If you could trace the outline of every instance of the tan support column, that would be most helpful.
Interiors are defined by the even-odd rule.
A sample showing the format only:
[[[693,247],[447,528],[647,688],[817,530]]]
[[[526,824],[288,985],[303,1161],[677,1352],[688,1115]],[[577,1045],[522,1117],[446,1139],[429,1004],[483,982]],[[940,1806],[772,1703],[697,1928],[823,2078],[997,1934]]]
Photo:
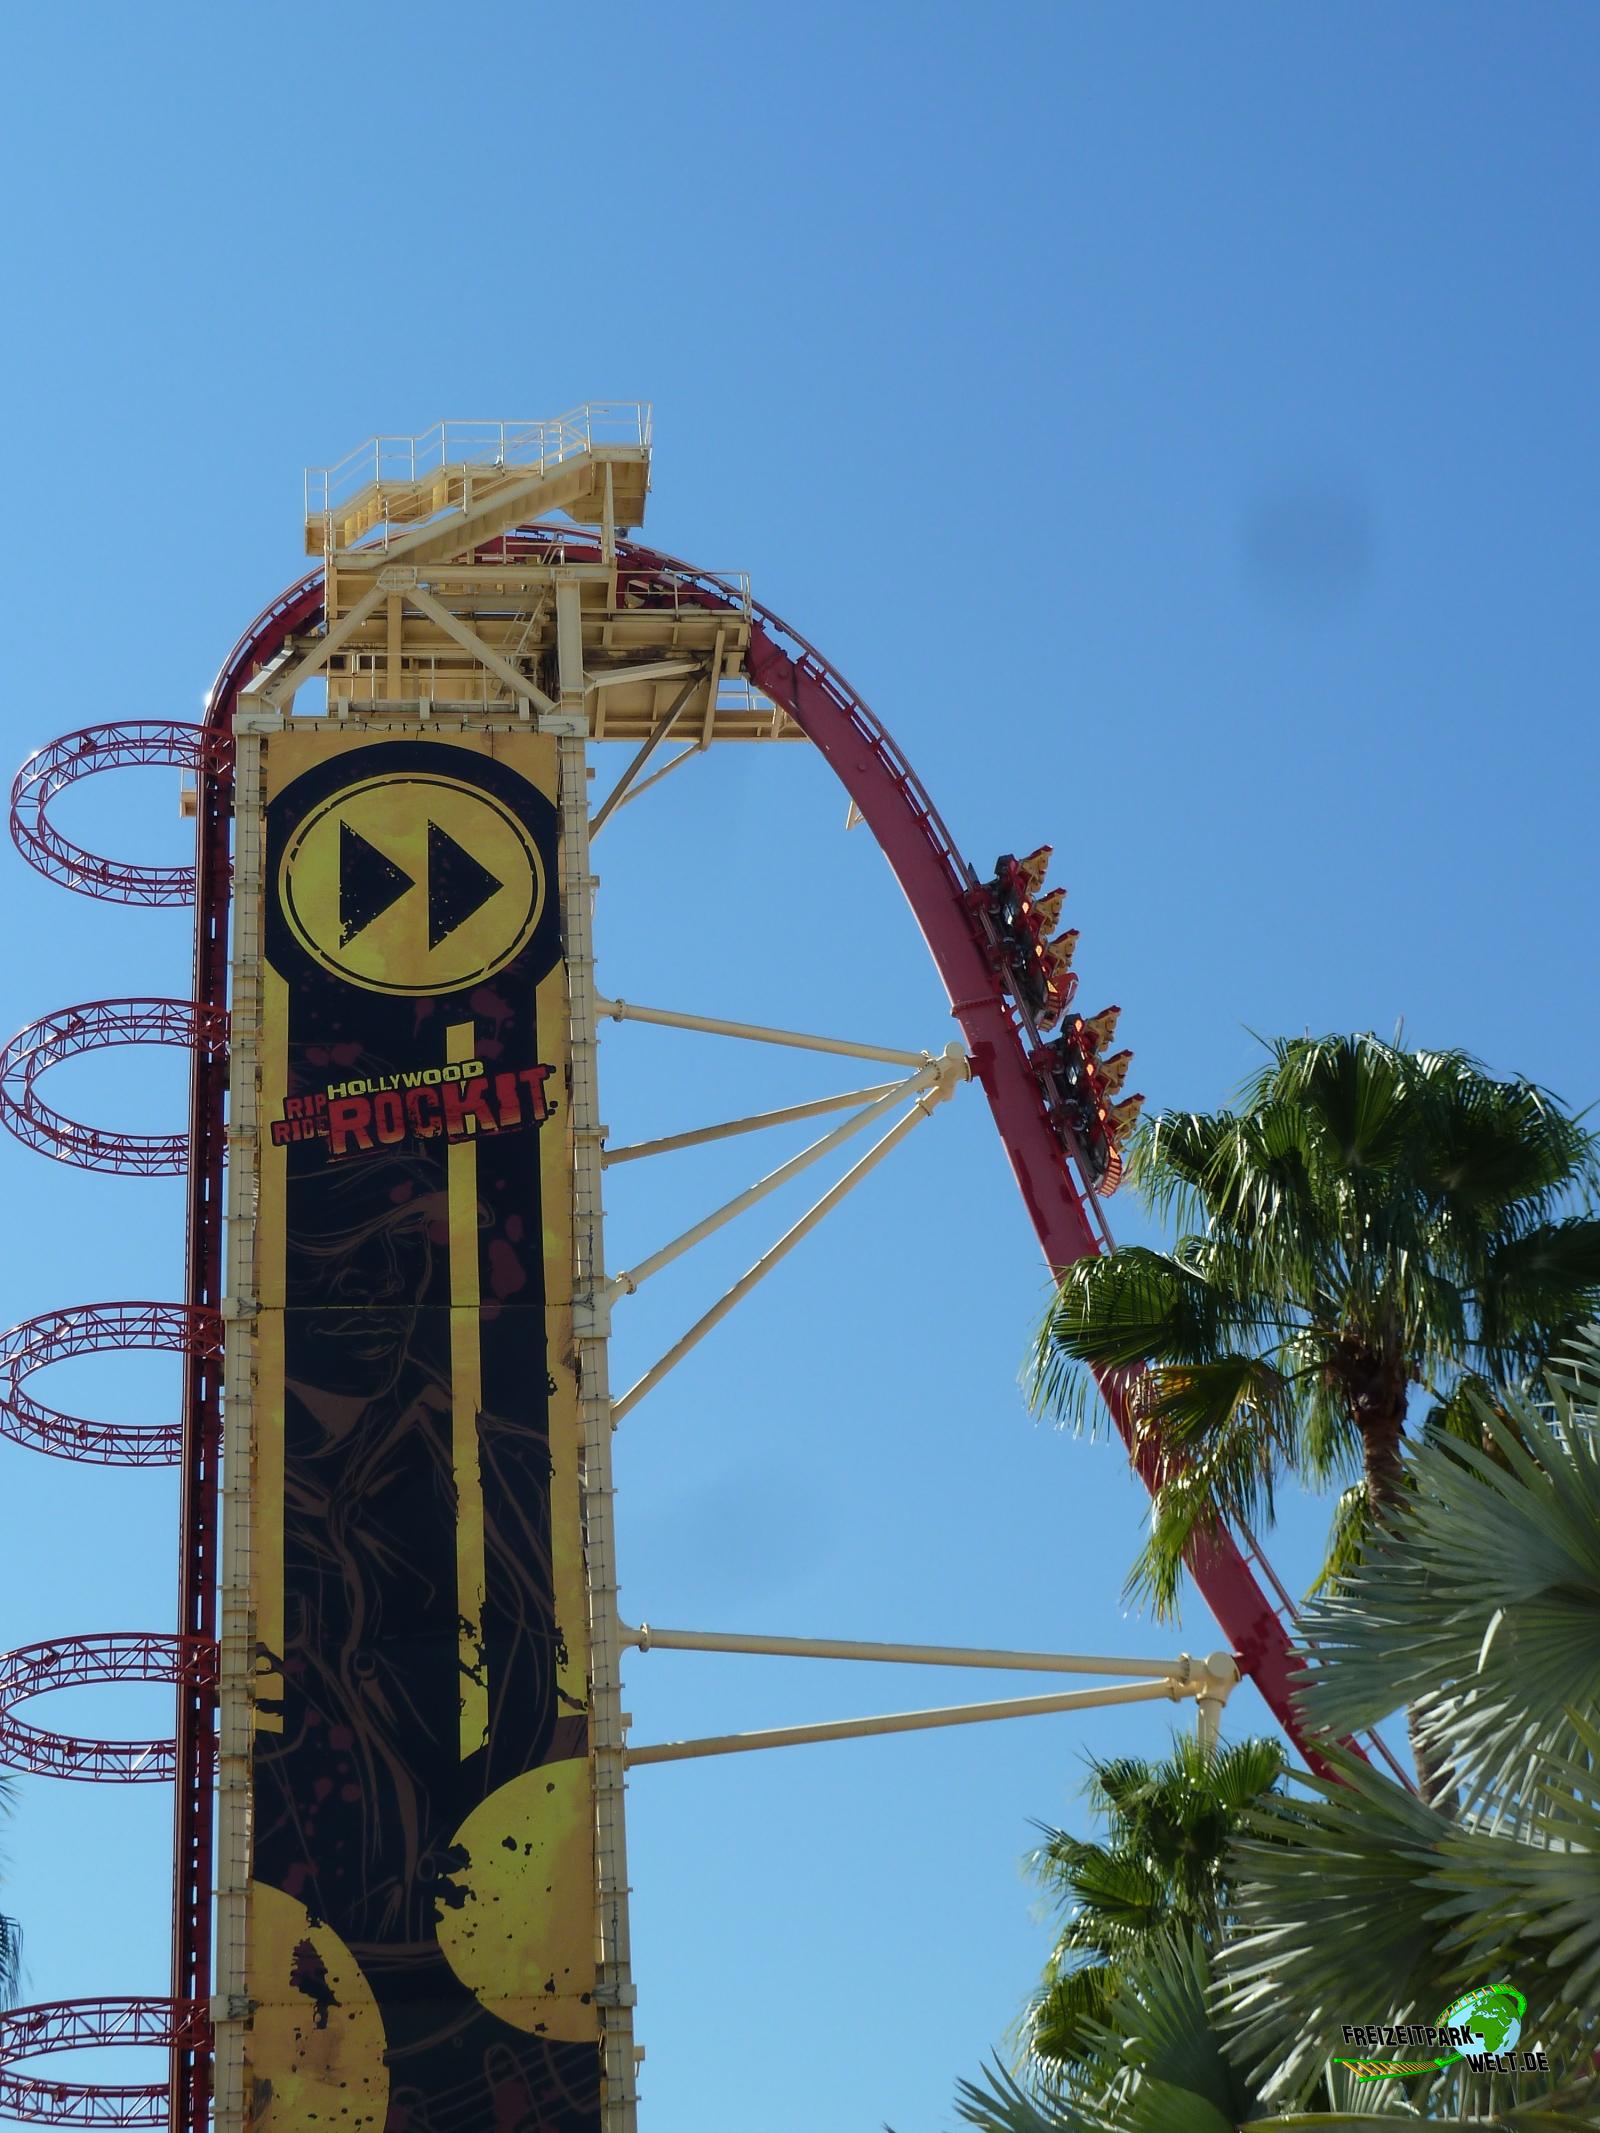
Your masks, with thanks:
[[[385,693],[392,706],[402,700],[403,642],[403,595],[398,591],[389,591],[386,601],[386,670]]]
[[[1221,1720],[1226,1700],[1240,1678],[1239,1665],[1230,1653],[1216,1652],[1208,1656],[1204,1664],[1201,1683],[1196,1695],[1198,1740],[1202,1749],[1212,1756],[1219,1751]]]
[[[621,1631],[616,1570],[608,1344],[610,1304],[605,1270],[592,921],[595,884],[590,873],[585,707],[579,583],[558,578],[556,600],[560,707],[540,723],[557,734],[560,769],[561,882],[570,1014],[571,1123],[574,1139],[574,1316],[584,1447],[583,1497],[590,1624],[590,1730],[595,1769],[599,1978],[596,1997],[602,2013],[606,2133],[635,2133],[637,2121],[625,1818],[625,1741],[620,1682]]]
[[[227,1233],[219,1611],[215,1986],[214,2001],[214,2133],[246,2133],[243,2049],[252,2006],[246,1996],[249,1922],[253,1722],[252,1495],[258,1282],[256,1259],[262,969],[262,729],[282,723],[275,713],[252,706],[248,694],[236,720],[234,881],[226,1202]]]

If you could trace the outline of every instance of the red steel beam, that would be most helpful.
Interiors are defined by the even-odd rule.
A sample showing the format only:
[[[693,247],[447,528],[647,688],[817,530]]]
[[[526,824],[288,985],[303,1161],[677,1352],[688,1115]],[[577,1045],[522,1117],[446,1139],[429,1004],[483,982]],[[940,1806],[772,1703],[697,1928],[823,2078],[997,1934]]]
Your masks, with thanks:
[[[1041,1083],[1032,1068],[1015,1008],[988,956],[982,928],[966,897],[976,880],[903,753],[861,698],[798,631],[755,602],[755,623],[745,668],[756,685],[792,716],[838,776],[895,872],[946,987],[1034,1229],[1053,1273],[1100,1249],[1103,1231],[1049,1116]],[[1262,1589],[1233,1535],[1220,1529],[1208,1547],[1195,1550],[1188,1567],[1236,1655],[1284,1730],[1314,1767],[1320,1762],[1305,1737],[1292,1690],[1302,1662],[1293,1649],[1287,1624]],[[737,590],[658,552],[618,544],[625,565],[695,583],[714,604],[739,604]],[[1127,1407],[1125,1375],[1113,1374],[1101,1382],[1108,1408],[1131,1453],[1135,1443]],[[1134,1461],[1147,1485],[1155,1481],[1157,1462],[1147,1445]]]
[[[228,926],[231,895],[232,715],[239,690],[292,636],[315,626],[324,607],[321,571],[304,576],[254,622],[231,651],[207,700],[205,742],[197,764],[194,998],[220,1004],[228,998]],[[196,1680],[180,1689],[177,1714],[174,1842],[173,2001],[208,2006],[212,1987],[213,1808],[216,1752],[215,1680]],[[221,1443],[221,1368],[218,1356],[191,1351],[185,1359],[180,1514],[180,1635],[214,1646],[217,1637],[218,1501]],[[190,1084],[185,1298],[191,1309],[220,1314],[223,1297],[223,1184],[226,1075],[223,1056],[213,1048],[195,1047]],[[174,2038],[165,2119],[170,2133],[208,2133],[212,2069],[208,2041],[180,2033]]]

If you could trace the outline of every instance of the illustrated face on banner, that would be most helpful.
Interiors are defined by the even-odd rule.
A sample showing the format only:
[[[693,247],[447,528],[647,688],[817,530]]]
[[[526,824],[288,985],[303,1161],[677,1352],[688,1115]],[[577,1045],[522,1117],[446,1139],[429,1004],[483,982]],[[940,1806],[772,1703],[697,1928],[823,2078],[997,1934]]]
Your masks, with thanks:
[[[597,2133],[600,2112],[593,1815],[579,1483],[580,1437],[571,1330],[571,1160],[565,1113],[566,993],[560,956],[554,742],[526,730],[400,741],[310,719],[267,737],[253,1576],[258,1629],[249,2052],[253,2127],[278,2131],[326,2122],[403,2133]]]

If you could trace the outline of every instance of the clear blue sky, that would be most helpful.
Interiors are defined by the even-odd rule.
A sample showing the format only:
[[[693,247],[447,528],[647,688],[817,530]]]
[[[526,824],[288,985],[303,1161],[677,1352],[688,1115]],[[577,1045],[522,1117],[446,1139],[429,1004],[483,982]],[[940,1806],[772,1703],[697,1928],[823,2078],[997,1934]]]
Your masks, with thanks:
[[[701,563],[739,567],[841,665],[890,723],[975,859],[1054,838],[1091,1008],[1115,997],[1153,1104],[1213,1104],[1252,1063],[1250,1032],[1366,1026],[1469,1047],[1586,1105],[1600,1093],[1592,971],[1599,14],[1582,4],[1143,5],[428,9],[394,5],[12,9],[5,30],[6,368],[0,721],[7,764],[65,727],[118,715],[191,714],[239,627],[298,569],[299,469],[447,413],[541,415],[593,395],[653,398],[659,443],[649,534]],[[1141,1508],[1117,1453],[1035,1427],[1015,1387],[1042,1275],[998,1146],[975,1097],[951,1109],[625,1426],[619,1449],[625,1607],[658,1623],[1151,1652],[1218,1641],[1197,1604],[1179,1632],[1126,1616],[1118,1596]],[[637,1773],[632,1824],[645,2133],[946,2127],[951,2085],[1005,2029],[1047,1944],[1017,1866],[1033,1819],[1068,1816],[1089,1748],[1158,1746],[1167,1721],[1138,1715],[1027,1724]],[[604,981],[632,996],[938,1046],[948,1031],[935,980],[891,882],[817,764],[798,754],[695,766],[674,805],[643,802],[602,844]],[[8,1829],[5,1904],[26,1919],[35,1997],[162,1987],[166,1969],[165,1801],[30,1781]],[[172,1619],[174,1494],[166,1478],[76,1470],[0,1444],[0,1642]],[[182,1231],[173,1187],[69,1173],[0,1145],[0,1311],[7,1320],[80,1299],[176,1294]],[[101,994],[186,989],[185,920],[94,905],[40,882],[5,848],[4,1021]],[[649,1656],[628,1682],[641,1738],[947,1699],[948,1681]],[[825,1067],[780,1062],[739,1081],[711,1046],[609,1041],[606,1108],[617,1134],[697,1122],[745,1095],[840,1086]],[[612,1246],[617,1264],[753,1173],[738,1157],[617,1186]],[[752,1232],[637,1302],[617,1364],[646,1361],[771,1234]],[[180,850],[172,782],[150,774],[62,815],[130,853]],[[176,1117],[180,1074],[62,1069],[60,1096],[133,1123]],[[61,1371],[63,1395],[148,1415],[170,1396],[170,1374],[137,1361]],[[1303,1584],[1323,1513],[1291,1503],[1278,1555]],[[133,1694],[68,1722],[136,1728]]]

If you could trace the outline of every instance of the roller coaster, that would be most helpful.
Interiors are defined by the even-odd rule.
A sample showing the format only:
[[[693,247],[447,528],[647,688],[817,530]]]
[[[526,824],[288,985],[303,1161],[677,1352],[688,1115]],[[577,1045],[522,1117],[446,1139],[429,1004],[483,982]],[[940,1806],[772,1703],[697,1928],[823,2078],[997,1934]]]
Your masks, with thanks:
[[[1049,1268],[1113,1248],[1105,1210],[1142,1097],[1123,1095],[1132,1054],[1113,1050],[1117,1011],[1074,1012],[1076,932],[1058,933],[1063,895],[1047,887],[1048,847],[972,867],[889,731],[819,649],[730,576],[707,572],[637,541],[651,459],[648,409],[600,402],[544,424],[443,424],[420,439],[381,439],[308,481],[305,537],[318,562],[251,621],[222,664],[200,724],[134,720],[88,727],[42,747],[16,777],[9,822],[19,851],[54,884],[115,903],[194,908],[193,996],[90,1001],[37,1018],[0,1052],[0,1123],[40,1154],[90,1170],[187,1179],[187,1259],[182,1300],[66,1305],[0,1337],[0,1432],[41,1455],[115,1466],[179,1469],[180,1615],[168,1629],[65,1638],[0,1655],[0,1765],[41,1775],[175,1787],[173,1970],[166,1995],[55,2002],[0,2015],[0,2116],[39,2125],[239,2129],[302,2122],[248,2099],[252,2015],[247,1954],[250,1745],[263,1661],[247,1630],[250,1346],[259,1277],[245,1257],[255,1202],[243,1198],[270,1145],[245,1091],[262,1043],[253,981],[266,873],[245,832],[265,806],[253,777],[258,737],[320,721],[348,736],[487,736],[491,751],[545,732],[561,752],[560,859],[577,1250],[572,1325],[583,1414],[589,1752],[593,1769],[599,2083],[493,2124],[632,2128],[635,2090],[621,1793],[626,1769],[673,1756],[1048,1709],[1154,1694],[1220,1704],[1228,1663],[1133,1664],[631,1629],[617,1615],[610,1525],[609,1432],[936,1104],[978,1084]],[[960,1037],[941,1054],[888,1048],[610,999],[598,989],[588,928],[590,838],[708,747],[808,745],[832,770],[915,914]],[[621,1653],[654,1645],[1137,1673],[1133,1685],[741,1739],[641,1746],[626,1740],[618,1695]],[[594,1078],[596,1031],[633,1020],[878,1063],[894,1077],[839,1095],[627,1149],[602,1144]],[[612,1397],[605,1367],[609,1312],[669,1260],[873,1123],[889,1129],[638,1382]],[[810,1149],[622,1275],[607,1275],[599,1246],[599,1176],[607,1164],[837,1109],[848,1115]],[[1218,1532],[1189,1565],[1241,1671],[1313,1765],[1294,1703],[1289,1597],[1248,1532]],[[193,865],[141,865],[81,850],[51,819],[58,795],[99,772],[156,764],[181,773],[197,836]],[[40,1087],[55,1064],[111,1045],[180,1046],[191,1060],[189,1115],[181,1131],[133,1134],[71,1119],[47,1104]],[[182,1413],[170,1423],[134,1427],[62,1413],[28,1389],[33,1374],[68,1356],[135,1348],[182,1357]],[[177,1726],[161,1740],[72,1739],[18,1713],[58,1688],[133,1680],[173,1685]],[[92,2043],[164,2049],[170,2077],[141,2085],[55,2079],[34,2062]],[[1149,1485],[1158,1464],[1130,1423],[1131,1375],[1103,1378],[1105,1405]],[[586,799],[594,744],[631,743],[623,775],[597,807]],[[378,854],[377,906],[410,890],[419,864]],[[319,1162],[328,1141],[323,1095],[291,1114]],[[349,890],[335,962],[369,918]],[[347,812],[341,851],[372,844]],[[383,2125],[381,2101],[338,2122]],[[430,820],[430,867],[451,842]]]

